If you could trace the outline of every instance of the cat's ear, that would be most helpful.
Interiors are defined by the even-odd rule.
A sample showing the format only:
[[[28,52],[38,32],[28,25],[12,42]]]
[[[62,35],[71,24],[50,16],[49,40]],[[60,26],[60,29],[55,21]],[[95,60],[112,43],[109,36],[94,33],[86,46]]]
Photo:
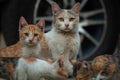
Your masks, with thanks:
[[[63,67],[64,65],[64,56],[62,55],[58,57],[57,62],[59,66],[59,67]]]
[[[39,20],[36,25],[40,28],[42,32],[44,32],[45,22],[44,18],[43,18]]]
[[[71,60],[70,61],[72,65],[73,65],[77,64],[77,60],[73,59]]]
[[[52,2],[52,12],[54,16],[59,10],[60,12],[61,8],[59,6],[56,2]]]
[[[79,2],[77,3],[73,6],[71,10],[78,14],[80,10],[80,3]]]
[[[21,29],[25,26],[28,25],[28,24],[24,17],[22,16],[21,15],[19,22],[19,29]]]
[[[88,68],[89,67],[89,63],[87,61],[83,61],[82,64],[83,69],[84,68]]]

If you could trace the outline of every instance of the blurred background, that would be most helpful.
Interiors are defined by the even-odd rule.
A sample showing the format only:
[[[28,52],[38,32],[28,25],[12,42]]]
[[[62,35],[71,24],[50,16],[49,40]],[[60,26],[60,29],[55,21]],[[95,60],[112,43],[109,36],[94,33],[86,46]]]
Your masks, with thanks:
[[[41,18],[45,18],[46,23],[45,32],[48,32],[51,28],[52,17],[51,6],[52,1],[54,1],[58,3],[61,8],[70,9],[71,9],[73,5],[77,2],[80,2],[81,6],[80,14],[79,31],[81,39],[81,47],[79,51],[80,52],[82,53],[81,57],[78,56],[78,59],[91,59],[96,56],[102,54],[111,54],[115,52],[116,47],[118,39],[118,35],[120,31],[119,29],[120,25],[120,1],[118,0],[0,0],[0,48],[6,47],[16,43],[18,40],[19,42],[18,25],[20,16],[24,16],[28,22],[30,24],[35,23]]]

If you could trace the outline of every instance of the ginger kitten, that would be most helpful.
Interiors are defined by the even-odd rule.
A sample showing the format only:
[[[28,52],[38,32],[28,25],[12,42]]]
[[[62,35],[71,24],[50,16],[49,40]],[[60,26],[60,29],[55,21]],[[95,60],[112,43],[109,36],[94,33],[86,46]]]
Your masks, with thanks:
[[[22,50],[22,56],[27,57],[31,57],[29,56],[34,57],[39,57],[40,56],[41,48],[40,42],[42,38],[44,32],[43,31],[44,23],[42,18],[36,25],[28,25],[28,24],[24,18],[22,17],[20,18],[19,29],[20,41],[23,45]]]
[[[24,17],[21,17],[19,21],[19,29],[20,41],[17,43],[8,47],[4,48],[0,50],[0,59],[1,59],[0,61],[2,61],[2,59],[13,58],[14,60],[14,58],[23,56],[26,57],[36,57],[40,58],[45,59],[51,56],[49,54],[44,54],[44,53],[45,52],[48,53],[47,52],[48,50],[46,50],[46,46],[45,42],[44,33],[44,29],[45,23],[44,19],[42,19],[36,24],[28,24]],[[14,68],[15,67],[10,66],[14,64],[14,62],[11,62],[11,65],[6,67],[8,67],[8,72],[12,73],[10,75],[11,78],[13,78],[13,72],[11,72],[15,70],[13,70]],[[47,51],[44,51],[44,52],[43,53],[43,48],[45,50]],[[6,63],[7,66],[10,63]]]
[[[0,57],[19,57],[24,55],[25,56],[32,56],[46,58],[44,57],[48,57],[51,55],[47,52],[48,50],[47,45],[44,35],[44,29],[45,23],[44,19],[41,19],[40,22],[39,20],[37,24],[28,24],[24,17],[20,17],[19,24],[19,35],[20,41],[13,45],[7,47],[0,50]],[[41,50],[39,49],[43,49],[41,53],[40,55],[40,52]]]
[[[53,20],[52,27],[51,31],[50,31],[47,33],[45,35],[48,45],[49,48],[52,55],[52,59],[55,60],[62,54],[63,55],[69,60],[73,59],[77,59],[75,58],[77,57],[80,45],[80,39],[78,30],[79,18],[80,3],[76,3],[72,8],[73,9],[66,10],[68,9],[61,9],[58,5],[57,3],[53,2],[52,5]],[[67,65],[69,65],[73,66],[72,65],[69,61],[65,61],[68,63],[64,64],[68,67],[70,67]],[[72,70],[72,68],[70,69]],[[72,74],[72,73],[69,73],[71,74]],[[71,72],[73,71],[70,71]]]
[[[23,57],[19,59],[18,64],[16,68],[16,73],[15,71],[16,75],[16,80],[41,80],[45,78],[47,78],[53,80],[53,79],[60,80],[60,79],[64,80],[64,79],[66,80],[68,76],[66,70],[66,68],[64,66],[65,62],[64,64],[64,56],[59,56],[57,60],[54,62],[50,64],[50,63],[44,60],[38,59],[33,57],[29,57],[25,58]]]

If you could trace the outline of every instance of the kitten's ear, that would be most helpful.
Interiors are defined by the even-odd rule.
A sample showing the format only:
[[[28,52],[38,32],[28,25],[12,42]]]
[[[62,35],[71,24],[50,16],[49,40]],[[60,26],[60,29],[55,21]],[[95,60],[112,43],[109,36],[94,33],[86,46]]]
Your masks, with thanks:
[[[36,25],[40,28],[42,32],[44,32],[45,22],[44,18],[43,18],[39,20]]]
[[[82,64],[83,68],[88,68],[89,64],[88,66],[89,63],[87,61],[83,61]]]
[[[70,61],[72,65],[73,65],[77,64],[77,60],[73,59],[71,60]]]
[[[59,66],[59,67],[63,67],[64,65],[64,56],[62,55],[58,57],[57,62]]]
[[[19,22],[19,29],[21,29],[25,26],[28,25],[28,24],[24,17],[22,16],[21,15]]]
[[[80,10],[80,3],[79,2],[77,3],[73,6],[71,10],[78,14]]]
[[[52,12],[54,16],[59,10],[60,12],[61,8],[59,6],[56,2],[52,2]]]

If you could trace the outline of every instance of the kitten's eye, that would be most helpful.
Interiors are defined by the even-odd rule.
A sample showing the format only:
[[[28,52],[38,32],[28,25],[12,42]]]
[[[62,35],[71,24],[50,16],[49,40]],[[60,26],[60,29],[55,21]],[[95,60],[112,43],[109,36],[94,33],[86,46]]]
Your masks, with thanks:
[[[64,21],[64,18],[59,18],[60,21]]]
[[[28,33],[24,33],[26,37],[27,35],[28,37]]]
[[[72,21],[76,18],[70,18],[69,21]]]
[[[34,36],[38,36],[37,32],[36,34],[35,32]]]

